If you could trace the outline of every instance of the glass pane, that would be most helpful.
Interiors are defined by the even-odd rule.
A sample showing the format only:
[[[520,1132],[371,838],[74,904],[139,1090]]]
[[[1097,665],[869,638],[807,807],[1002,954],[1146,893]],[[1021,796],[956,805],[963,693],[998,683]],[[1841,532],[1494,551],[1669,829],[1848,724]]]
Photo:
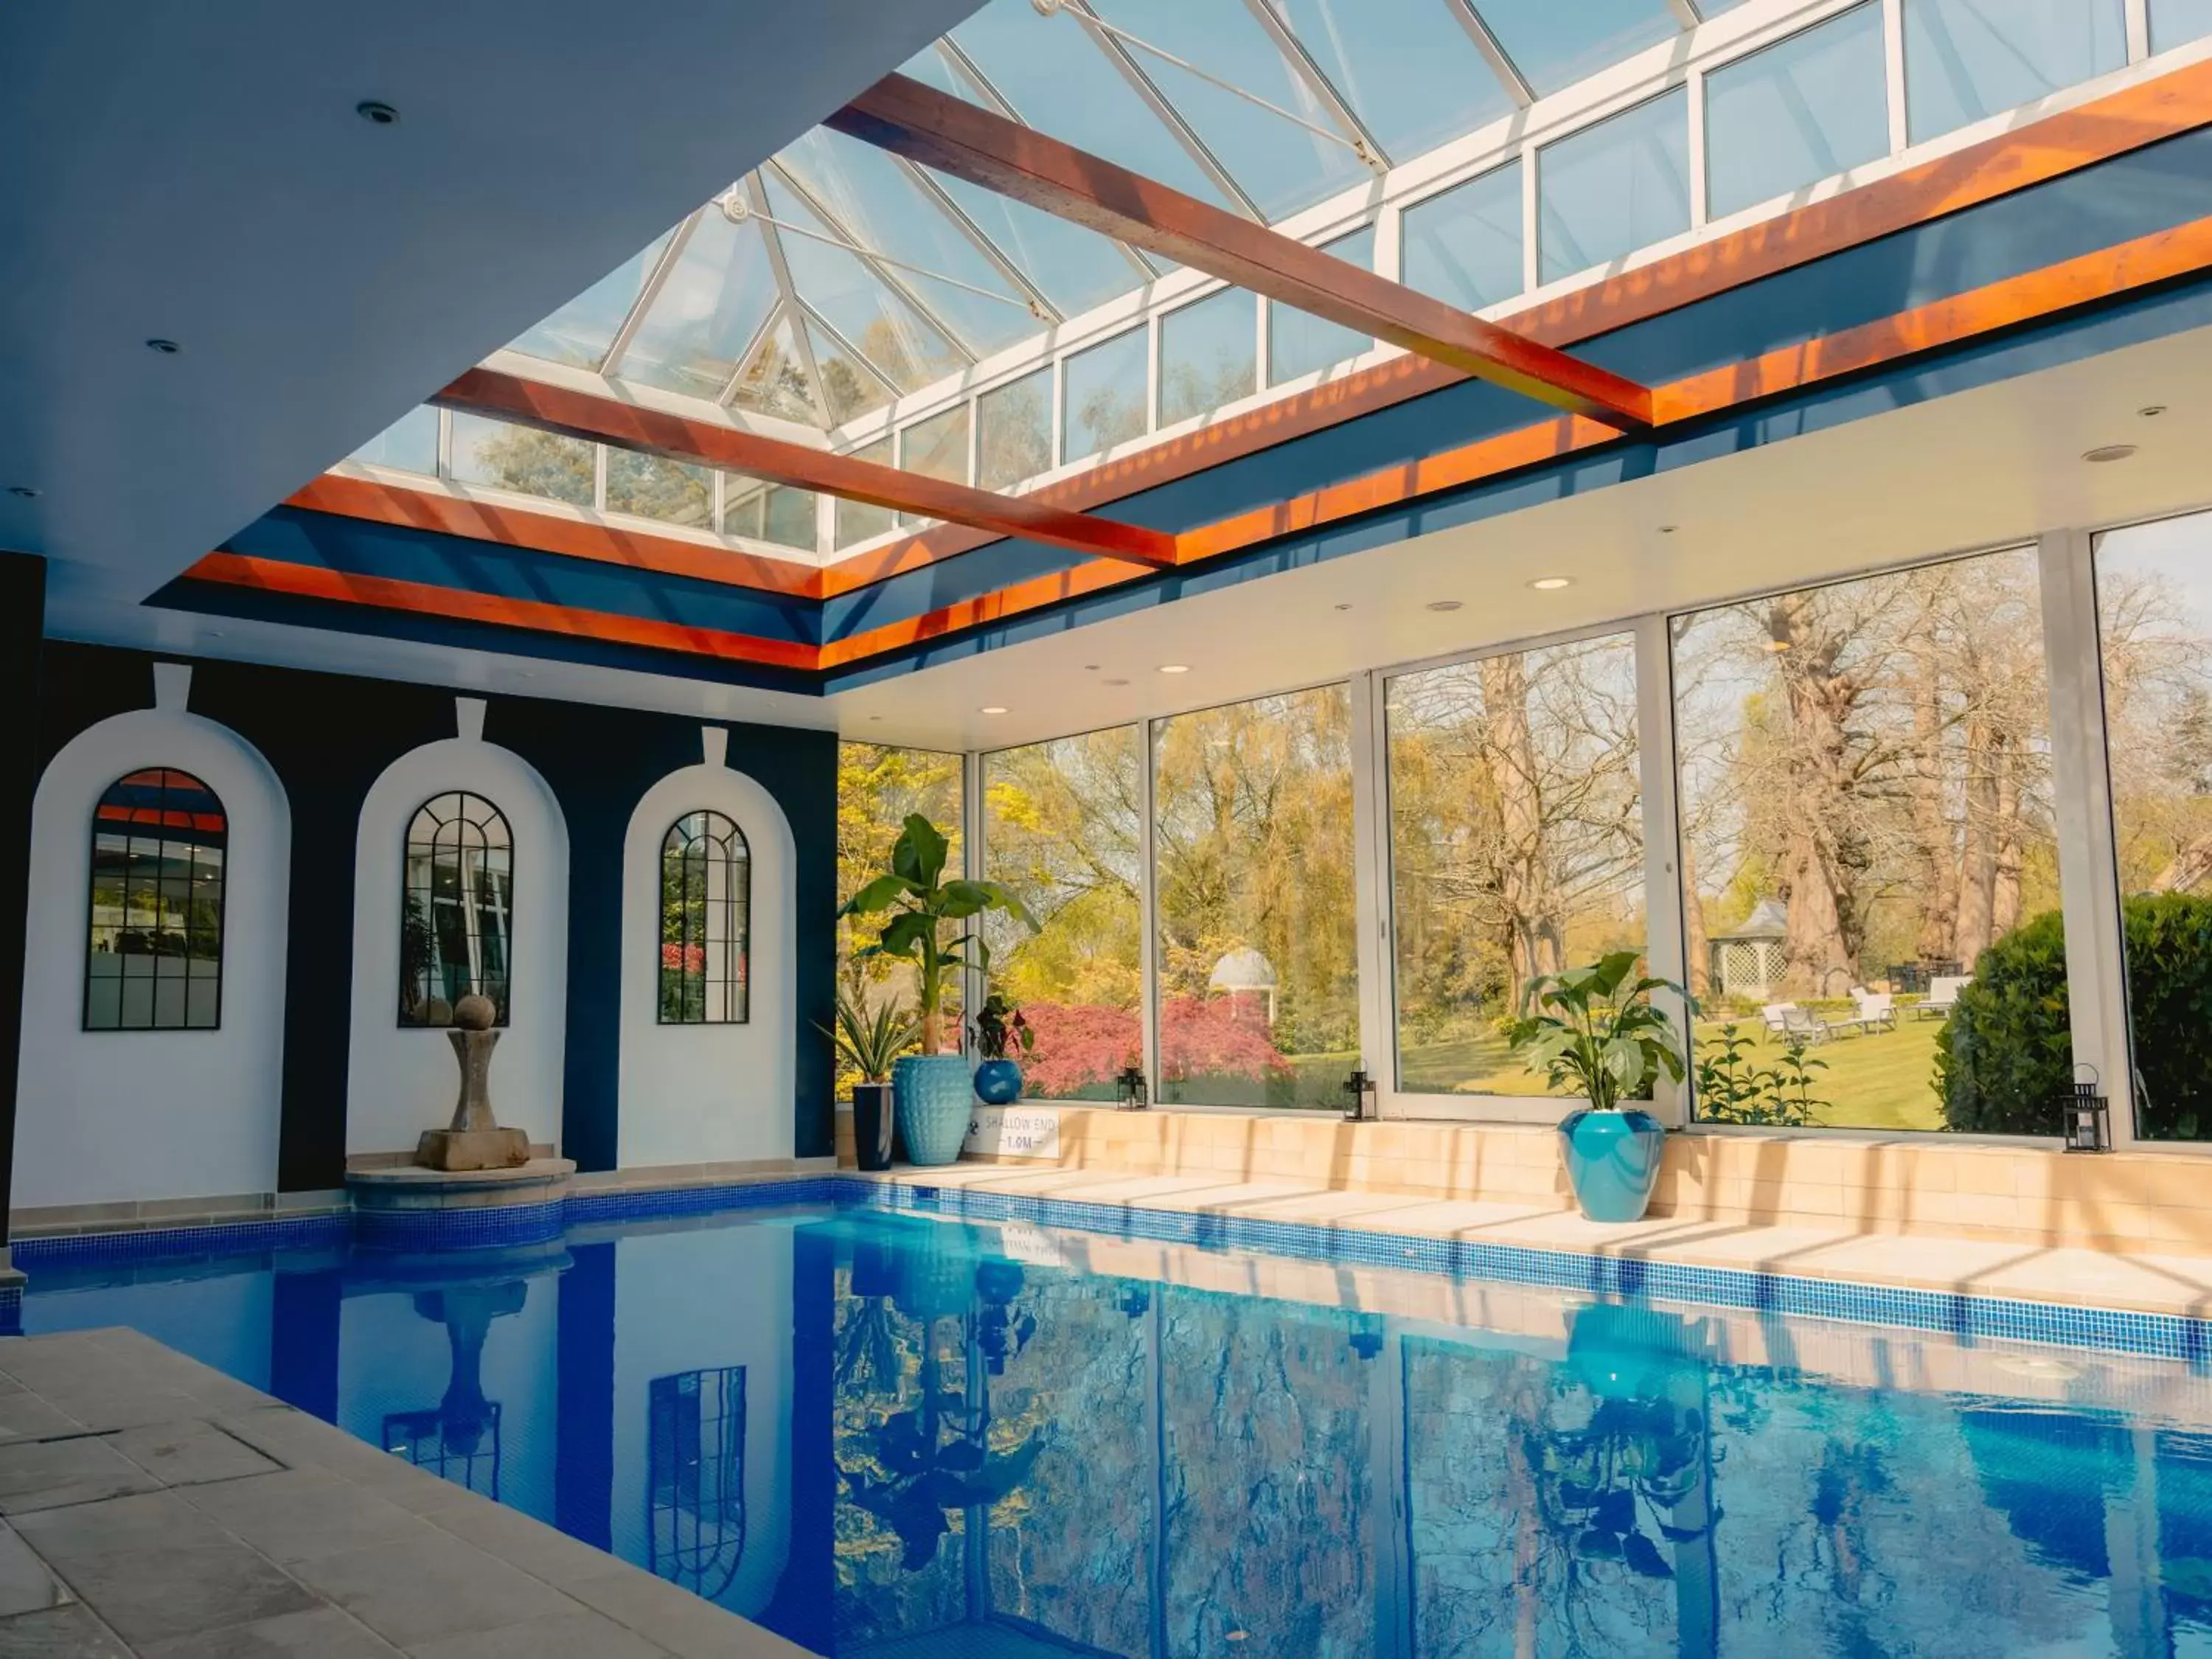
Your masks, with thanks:
[[[978,295],[909,270],[896,275],[979,356],[1036,336],[1041,326],[1000,271],[890,155],[860,141],[816,126],[779,154],[778,161],[791,170],[846,240],[985,291]],[[793,270],[810,303],[823,305],[801,273],[809,268],[802,257]]]
[[[422,405],[408,412],[368,444],[355,452],[350,459],[367,464],[435,476],[437,469],[438,416],[436,409]]]
[[[963,484],[968,482],[969,407],[964,402],[904,429],[900,435],[902,470],[936,479]]]
[[[842,235],[822,221],[775,173],[761,174],[772,215],[780,222],[811,231],[817,234],[779,234],[779,240],[797,292],[806,305],[892,382],[906,392],[964,364],[967,359],[941,331],[891,290],[858,255],[817,237],[864,242],[857,234]],[[936,296],[919,295],[917,286],[901,272],[897,279],[929,304]],[[1024,332],[1035,331],[1025,313],[1016,313],[1025,323]]]
[[[1278,0],[1277,12],[1285,14],[1303,45],[1395,161],[1402,161],[1511,112],[1512,103],[1447,6],[1434,0]]]
[[[891,529],[895,521],[890,509],[841,498],[834,505],[834,543],[840,550]],[[887,436],[852,452],[854,458],[885,465],[892,465],[893,438]]]
[[[2150,49],[2158,53],[2212,33],[2212,0],[2149,0]]]
[[[1339,685],[1173,717],[1158,727],[1155,792],[1161,1054],[1160,1099],[1173,1103],[1340,1109],[1343,1081],[1357,1061],[1357,986],[1348,690]]]
[[[2036,556],[2021,550],[1781,594],[1676,618],[1674,652],[1687,951],[1698,1013],[1696,1110],[1705,1120],[2053,1135],[2072,1073],[2057,846],[2051,813],[2047,694]]]
[[[711,204],[700,211],[689,240],[647,312],[616,369],[618,377],[696,396],[719,400],[736,372],[738,362],[770,314],[778,295],[758,226],[732,223],[720,208]]]
[[[1280,220],[1371,175],[1347,143],[1299,125],[1140,49],[1137,60],[1269,221]],[[1189,4],[1187,0],[1092,0],[1101,16],[1165,52],[1332,134],[1338,132],[1324,106],[1243,4]]]
[[[2212,1054],[2202,1012],[2212,980],[2212,517],[2196,515],[2112,532],[2099,538],[2095,568],[2136,1097],[2137,1134],[2149,1139],[2212,1139]],[[2124,1110],[2122,1089],[2112,1088],[2113,1110]]]
[[[820,375],[823,392],[828,401],[830,418],[834,424],[842,424],[880,409],[892,401],[893,392],[865,362],[860,361],[811,319],[806,325],[807,338]]]
[[[1052,371],[1048,367],[981,396],[977,400],[978,483],[985,489],[1003,489],[1050,470],[1052,464]]]
[[[1269,383],[1278,384],[1355,357],[1374,348],[1372,337],[1278,303],[1269,305]],[[1375,233],[1371,225],[1323,245],[1323,251],[1346,262],[1370,270],[1373,268]]]
[[[1903,0],[1908,126],[1914,143],[2039,98],[2125,64],[2126,54],[2123,0]]]
[[[994,985],[1018,1003],[1036,1036],[1036,1047],[1024,1060],[1026,1098],[1111,1100],[1117,1073],[1141,1059],[1140,920],[1142,744],[1139,727],[1126,726],[986,756],[983,782],[986,874],[1015,889],[1042,926],[1037,935],[995,916],[988,923]]]
[[[1227,208],[1230,204],[1073,15],[1042,16],[1025,0],[991,0],[951,33],[1019,117],[1065,142],[1185,192]]]
[[[1065,359],[1061,463],[1080,460],[1144,434],[1147,430],[1148,330],[1140,327]]]
[[[712,475],[707,468],[611,447],[607,453],[605,508],[681,525],[707,526],[712,514]]]
[[[1885,53],[1881,7],[1871,3],[1715,71],[1706,81],[1710,212],[1718,217],[1828,178],[1884,155],[1888,150]]]
[[[954,877],[963,868],[963,757],[957,754],[847,741],[839,745],[837,856],[839,896],[843,899],[890,868],[891,854],[907,816],[918,812],[929,819],[951,843],[946,869]],[[842,990],[873,1006],[893,998],[912,1013],[917,1007],[919,989],[912,963],[904,959],[856,958],[854,949],[872,941],[884,918],[838,921],[838,983]],[[960,986],[955,975],[945,991],[945,1046],[956,1051],[960,1045]],[[854,1080],[841,1067],[841,1089]]]
[[[451,477],[463,483],[488,485],[590,507],[595,499],[595,447],[584,441],[506,423],[470,413],[456,412],[452,415]]]
[[[1520,1013],[1530,980],[1589,963],[1611,951],[1644,949],[1645,925],[1634,639],[1615,635],[1400,676],[1388,682],[1386,719],[1400,1089],[1409,1092],[1543,1095],[1547,1084],[1508,1053],[1504,1028]]]
[[[1539,248],[1542,281],[1548,282],[1588,269],[1687,230],[1690,223],[1686,88],[1678,88],[1545,148],[1539,154]]]
[[[778,545],[814,551],[819,542],[817,505],[820,498],[811,492],[781,485],[767,485],[732,474],[726,478],[723,534],[764,539]]]
[[[1407,209],[1401,218],[1402,280],[1407,286],[1474,312],[1518,295],[1523,289],[1522,179],[1521,163],[1514,162],[1493,170]]]
[[[1479,0],[1475,7],[1511,60],[1540,96],[1555,92],[1647,46],[1678,36],[1681,29],[1664,0]]]
[[[635,304],[673,233],[665,233],[629,260],[513,343],[514,350],[551,362],[597,369]]]
[[[1167,314],[1160,319],[1160,421],[1164,426],[1252,395],[1256,389],[1256,298],[1246,291],[1231,289]]]
[[[817,426],[825,425],[825,417],[816,401],[791,318],[787,313],[781,316],[760,342],[738,375],[729,400],[733,407]]]

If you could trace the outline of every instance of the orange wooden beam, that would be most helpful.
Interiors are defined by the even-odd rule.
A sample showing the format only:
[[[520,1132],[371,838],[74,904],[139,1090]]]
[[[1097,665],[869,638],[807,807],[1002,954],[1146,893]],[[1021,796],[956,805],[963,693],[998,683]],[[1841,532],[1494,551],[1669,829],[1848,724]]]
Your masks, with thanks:
[[[1647,388],[1173,189],[910,78],[893,73],[827,118],[823,125],[915,161],[1096,230],[1555,407],[1631,430],[1650,424],[1650,395]]]
[[[1177,562],[1176,538],[1166,532],[1075,512],[1029,497],[1000,495],[577,390],[477,367],[469,370],[430,400],[436,404],[676,460],[730,470],[775,483],[1150,568],[1172,568]]]

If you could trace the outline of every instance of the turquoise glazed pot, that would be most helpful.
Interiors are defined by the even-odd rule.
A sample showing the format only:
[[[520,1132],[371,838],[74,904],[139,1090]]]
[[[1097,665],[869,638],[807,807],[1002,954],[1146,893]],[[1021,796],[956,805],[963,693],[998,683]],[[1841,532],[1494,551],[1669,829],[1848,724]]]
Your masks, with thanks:
[[[910,1164],[921,1166],[949,1164],[956,1161],[969,1125],[974,1098],[971,1072],[965,1058],[957,1054],[905,1056],[896,1062],[893,1080],[897,1127]]]
[[[1585,1218],[1605,1223],[1632,1223],[1643,1218],[1658,1173],[1665,1130],[1656,1118],[1640,1109],[1630,1108],[1604,1111],[1586,1109],[1570,1114],[1559,1126],[1561,1152],[1579,1207]]]
[[[1024,1081],[1024,1074],[1018,1063],[1008,1057],[982,1061],[975,1072],[974,1094],[985,1103],[1000,1107],[1012,1103],[1019,1099]]]

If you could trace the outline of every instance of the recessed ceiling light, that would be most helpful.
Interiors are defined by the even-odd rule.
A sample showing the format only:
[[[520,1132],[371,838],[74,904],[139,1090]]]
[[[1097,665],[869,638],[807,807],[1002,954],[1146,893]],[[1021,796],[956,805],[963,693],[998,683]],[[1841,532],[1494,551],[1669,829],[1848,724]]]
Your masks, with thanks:
[[[1657,533],[1664,535],[1670,535],[1675,533],[1679,528],[1678,524],[1668,523],[1656,526]]]
[[[1534,579],[1528,585],[1533,589],[1547,592],[1562,590],[1573,586],[1573,579],[1565,576],[1553,575]]]
[[[2123,443],[2099,447],[2084,453],[2081,458],[2086,463],[2099,464],[2116,462],[2133,457],[2137,452],[2137,445]]]
[[[1096,663],[1084,665],[1085,672],[1097,672],[1102,665]]]
[[[2155,418],[2167,412],[2167,405],[2160,404],[2152,404],[2140,408],[2136,412],[2139,416],[2144,418]]]
[[[35,499],[40,495],[40,490],[33,487],[24,485],[9,486],[9,494],[17,497],[26,499]]]
[[[1456,599],[1439,599],[1427,603],[1425,608],[1432,612],[1445,613],[1456,611],[1463,607],[1463,602]]]
[[[981,706],[978,712],[986,715],[1001,715],[1009,712],[1006,707],[995,705]]]
[[[1190,672],[1188,664],[1168,664],[1160,665],[1158,672],[1164,674],[1182,674]]]
[[[1131,682],[1127,678],[1109,678],[1101,682],[1105,685],[1110,687],[1127,687]]]
[[[388,126],[397,124],[400,116],[395,107],[380,100],[365,100],[356,105],[356,114],[374,125]]]
[[[878,714],[871,714],[866,717],[870,722],[879,722],[883,717]]]
[[[182,349],[176,341],[162,337],[150,337],[145,341],[146,347],[160,355],[177,355]]]

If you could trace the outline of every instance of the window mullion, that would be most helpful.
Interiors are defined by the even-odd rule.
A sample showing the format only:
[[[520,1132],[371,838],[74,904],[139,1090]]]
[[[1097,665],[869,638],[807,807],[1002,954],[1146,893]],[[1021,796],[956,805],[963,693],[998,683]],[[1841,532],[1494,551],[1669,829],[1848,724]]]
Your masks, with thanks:
[[[1675,759],[1674,714],[1668,617],[1661,613],[1638,618],[1634,625],[1638,711],[1637,739],[1644,862],[1647,964],[1651,975],[1686,987],[1689,984],[1683,905],[1687,902],[1680,878],[1680,820]],[[1662,1074],[1653,1085],[1656,1115],[1674,1127],[1687,1124],[1690,1091]],[[1686,1042],[1693,1047],[1692,1024],[1682,998],[1662,993],[1655,1000],[1669,1013]]]
[[[1396,1064],[1389,923],[1389,817],[1386,733],[1383,725],[1384,683],[1380,673],[1370,670],[1351,678],[1350,696],[1359,1062],[1376,1081],[1377,1112],[1395,1115]]]
[[[2043,535],[2038,544],[2051,714],[2052,777],[2072,1048],[2076,1065],[2092,1066],[2110,1103],[2113,1146],[2130,1147],[2136,1138],[2109,763],[2106,739],[2091,535],[2085,531],[2059,531]]]
[[[1148,1098],[1158,1101],[1161,1087],[1159,1028],[1158,885],[1156,817],[1156,769],[1159,722],[1147,720],[1141,725],[1140,811],[1141,876],[1139,884],[1140,917],[1141,1065],[1147,1080]]]

